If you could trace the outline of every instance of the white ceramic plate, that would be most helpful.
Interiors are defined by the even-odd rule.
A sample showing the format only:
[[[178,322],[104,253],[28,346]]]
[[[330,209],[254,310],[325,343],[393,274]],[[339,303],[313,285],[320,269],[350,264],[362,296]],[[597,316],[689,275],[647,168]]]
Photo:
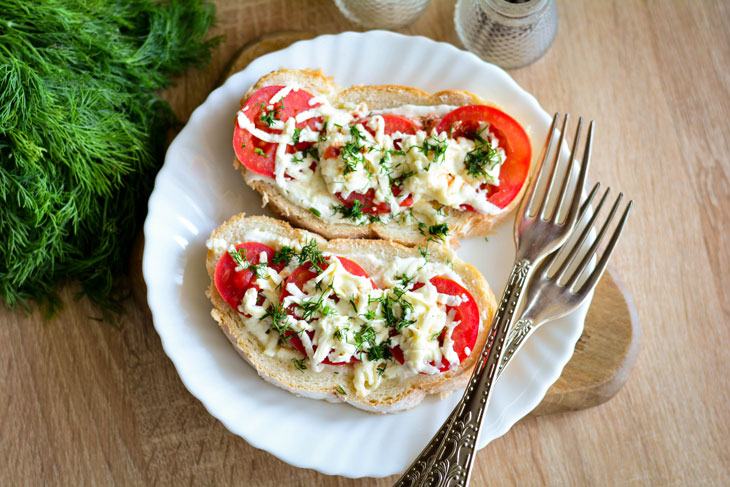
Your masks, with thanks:
[[[549,127],[550,118],[531,95],[520,88],[504,71],[448,44],[382,31],[321,36],[259,58],[211,93],[170,146],[149,202],[149,212],[145,225],[144,277],[148,287],[148,302],[165,351],[173,362],[185,386],[231,431],[292,465],[350,477],[380,477],[402,472],[423,448],[458,401],[458,393],[444,400],[430,399],[413,410],[393,415],[373,415],[348,406],[297,397],[263,381],[237,354],[209,315],[211,305],[203,293],[210,282],[205,269],[205,241],[213,229],[236,213],[269,214],[261,208],[261,197],[248,188],[232,165],[234,156],[231,143],[234,117],[242,95],[261,76],[279,68],[320,68],[342,86],[354,84],[399,84],[418,87],[431,92],[446,89],[467,89],[497,103],[529,130],[536,158]],[[571,315],[537,331],[514,359],[493,391],[480,441],[480,447],[507,432],[513,424],[532,410],[559,376],[581,333],[587,305]],[[499,297],[511,267],[514,251],[509,220],[486,243],[482,237],[463,241],[459,256],[479,268]]]

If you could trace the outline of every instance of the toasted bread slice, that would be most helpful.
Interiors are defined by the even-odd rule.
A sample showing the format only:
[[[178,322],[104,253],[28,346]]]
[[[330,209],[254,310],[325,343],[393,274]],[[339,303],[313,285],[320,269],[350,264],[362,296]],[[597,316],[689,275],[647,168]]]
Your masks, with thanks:
[[[409,105],[425,106],[448,105],[452,106],[493,105],[475,94],[458,90],[449,90],[431,94],[416,88],[396,85],[355,86],[343,90],[319,71],[309,70],[291,70],[281,69],[262,77],[246,94],[241,101],[242,108],[255,92],[266,86],[291,85],[299,86],[314,96],[325,96],[334,105],[366,103],[370,110],[380,110]],[[405,225],[394,221],[383,223],[358,224],[345,221],[331,221],[316,217],[310,210],[289,199],[272,178],[263,177],[247,169],[236,159],[233,166],[242,169],[244,181],[262,195],[264,205],[268,205],[274,214],[297,226],[312,230],[327,238],[381,238],[409,245],[419,244],[429,237],[413,225]],[[492,215],[443,207],[449,227],[448,239],[488,235],[491,229],[506,219],[518,205],[528,184],[526,180],[515,198],[500,212]]]
[[[211,314],[241,356],[253,366],[262,378],[297,395],[334,402],[345,402],[358,408],[377,413],[389,413],[411,408],[419,404],[427,394],[447,393],[464,386],[468,379],[486,339],[488,328],[496,308],[495,299],[485,279],[474,267],[456,258],[449,250],[433,244],[428,247],[428,260],[435,262],[451,262],[455,274],[474,299],[478,307],[480,320],[478,336],[471,352],[458,366],[434,375],[418,374],[407,376],[382,377],[378,386],[365,395],[359,394],[353,383],[356,372],[355,365],[323,365],[318,373],[311,366],[303,370],[296,362],[304,357],[294,349],[280,342],[273,354],[247,324],[243,316],[230,306],[218,292],[214,280],[216,265],[226,251],[227,246],[248,241],[256,241],[276,249],[281,247],[283,242],[308,242],[314,239],[321,250],[352,260],[361,266],[376,283],[383,272],[395,259],[419,256],[419,250],[388,241],[340,239],[327,241],[320,236],[307,231],[294,229],[286,223],[271,218],[258,216],[248,217],[241,214],[233,217],[212,233],[209,241],[206,265],[211,281],[207,294],[213,305]]]

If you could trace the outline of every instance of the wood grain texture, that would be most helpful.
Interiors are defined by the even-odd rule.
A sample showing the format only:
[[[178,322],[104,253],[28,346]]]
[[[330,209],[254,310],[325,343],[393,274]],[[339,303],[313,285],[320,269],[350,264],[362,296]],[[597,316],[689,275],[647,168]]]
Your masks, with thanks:
[[[727,350],[730,334],[730,136],[730,3],[723,1],[668,0],[663,2],[632,0],[574,2],[558,1],[560,27],[555,43],[542,59],[510,74],[549,111],[567,111],[598,120],[591,177],[628,193],[638,203],[611,264],[635,299],[642,328],[642,350],[629,381],[610,402],[588,410],[528,418],[478,453],[473,485],[624,486],[730,486],[730,414],[730,354]],[[86,300],[74,301],[74,286],[61,291],[68,304],[57,319],[47,324],[39,314],[0,310],[0,485],[105,485],[390,486],[395,478],[351,480],[293,468],[226,431],[183,387],[148,318],[131,300],[116,329],[98,322],[99,316]],[[262,0],[219,0],[217,32],[228,36],[207,69],[185,73],[165,95],[184,120],[217,84],[239,46],[265,33],[285,29],[332,33],[353,28],[330,1]],[[452,22],[453,0],[433,0],[422,18],[402,31],[458,44]]]

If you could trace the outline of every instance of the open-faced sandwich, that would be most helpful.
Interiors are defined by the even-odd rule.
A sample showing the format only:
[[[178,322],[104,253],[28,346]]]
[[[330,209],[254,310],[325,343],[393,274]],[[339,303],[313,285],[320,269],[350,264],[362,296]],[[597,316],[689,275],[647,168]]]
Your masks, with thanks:
[[[294,229],[285,223],[271,218],[235,216],[213,232],[209,240],[206,264],[211,281],[208,294],[213,304],[212,315],[237,350],[265,379],[296,394],[308,397],[344,402],[373,412],[392,412],[416,406],[427,394],[444,393],[464,386],[484,344],[496,304],[486,281],[474,267],[459,260],[446,248],[433,244],[411,248],[381,240],[326,239],[308,231]]]
[[[432,240],[484,235],[518,205],[529,175],[532,153],[528,134],[514,119],[476,95],[463,91],[443,91],[432,95],[414,88],[398,86],[358,86],[342,90],[319,72],[306,70],[279,70],[261,78],[243,98],[236,117],[233,142],[237,165],[242,166],[246,183],[259,192],[277,215],[329,238],[379,237],[409,244]]]

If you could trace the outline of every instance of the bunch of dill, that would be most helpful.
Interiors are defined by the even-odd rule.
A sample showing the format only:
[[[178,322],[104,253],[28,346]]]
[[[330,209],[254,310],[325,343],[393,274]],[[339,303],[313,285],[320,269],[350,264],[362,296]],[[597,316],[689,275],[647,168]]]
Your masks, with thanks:
[[[78,279],[85,294],[104,307],[116,304],[114,278],[123,271],[128,251],[146,209],[147,199],[163,157],[167,129],[176,121],[168,105],[155,92],[171,83],[171,76],[191,66],[202,66],[207,62],[218,39],[204,39],[214,20],[214,7],[205,0],[0,0],[0,294],[9,306],[34,300],[52,313],[60,303],[55,287],[64,281]]]

